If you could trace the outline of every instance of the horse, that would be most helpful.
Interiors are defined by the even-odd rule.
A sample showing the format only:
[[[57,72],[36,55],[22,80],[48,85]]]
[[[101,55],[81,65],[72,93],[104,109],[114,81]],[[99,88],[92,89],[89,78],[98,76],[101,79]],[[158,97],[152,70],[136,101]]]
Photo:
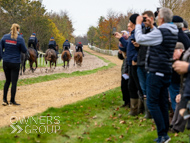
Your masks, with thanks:
[[[37,64],[37,53],[35,49],[30,47],[29,46],[28,50],[30,57],[29,56],[30,69],[32,72],[33,73],[37,68],[38,67]],[[36,68],[34,69],[33,70],[33,65],[34,61],[36,65]]]
[[[74,57],[74,65],[75,67],[75,63],[79,66],[83,65],[82,64],[83,56],[82,52],[75,52]]]
[[[52,67],[55,62],[55,65],[54,70],[56,68],[57,58],[57,56],[55,50],[51,49],[47,49],[46,52],[45,56],[44,59],[45,57],[46,67],[46,72],[47,70],[47,61],[49,61],[50,65],[50,71],[51,69],[51,65]]]
[[[21,76],[23,72],[24,75],[26,68],[26,62],[29,58],[29,56],[25,53],[21,53],[21,61],[20,70],[20,74]]]
[[[65,48],[65,49],[62,53],[61,59],[62,58],[64,65],[63,66],[65,69],[65,63],[67,60],[67,67],[69,67],[69,62],[71,58],[70,52],[69,52],[68,48]]]

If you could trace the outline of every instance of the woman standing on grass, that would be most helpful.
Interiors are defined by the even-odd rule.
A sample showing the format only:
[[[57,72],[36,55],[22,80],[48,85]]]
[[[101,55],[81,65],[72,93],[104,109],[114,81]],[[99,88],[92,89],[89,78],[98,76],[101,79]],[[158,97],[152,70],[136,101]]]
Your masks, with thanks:
[[[26,48],[24,39],[19,35],[20,27],[18,24],[13,24],[11,28],[11,32],[9,34],[5,34],[1,40],[0,45],[0,60],[3,59],[3,68],[5,75],[6,81],[4,85],[3,101],[2,105],[6,106],[7,105],[8,105],[7,97],[7,93],[10,85],[10,83],[12,83],[11,92],[11,96],[10,105],[21,105],[15,102],[15,97],[17,84],[19,72],[20,64],[21,61],[20,56],[21,52],[26,53],[27,49]]]

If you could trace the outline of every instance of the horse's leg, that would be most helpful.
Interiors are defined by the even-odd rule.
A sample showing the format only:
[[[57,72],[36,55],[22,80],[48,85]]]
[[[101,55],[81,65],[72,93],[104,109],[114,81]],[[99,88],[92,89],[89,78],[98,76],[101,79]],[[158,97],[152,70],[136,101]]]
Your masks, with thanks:
[[[35,62],[36,68],[33,70],[36,70],[38,66],[37,63],[37,59]]]
[[[20,75],[22,75],[22,64],[24,63],[21,63],[20,66]]]
[[[47,60],[45,60],[46,66],[46,73],[48,69],[47,68]]]
[[[69,69],[69,59],[67,62],[67,66]]]
[[[54,70],[56,67],[56,65],[57,61],[55,61],[55,66]]]
[[[64,62],[64,66],[63,66],[65,69],[65,60]]]

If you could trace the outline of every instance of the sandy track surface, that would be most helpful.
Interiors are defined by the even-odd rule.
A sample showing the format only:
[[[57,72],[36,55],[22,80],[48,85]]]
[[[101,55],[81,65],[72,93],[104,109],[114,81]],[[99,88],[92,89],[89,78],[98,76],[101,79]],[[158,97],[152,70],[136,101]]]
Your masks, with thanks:
[[[49,107],[60,107],[86,98],[103,92],[116,87],[120,85],[121,74],[120,70],[122,61],[115,57],[101,54],[95,52],[91,50],[85,46],[84,49],[89,52],[103,57],[118,65],[110,69],[99,71],[96,73],[88,75],[76,77],[57,79],[59,80],[50,81],[31,85],[21,86],[17,88],[16,101],[22,105],[18,106],[1,106],[0,111],[0,127],[11,124],[10,120],[12,116],[16,116],[17,118],[22,117],[31,116],[37,113],[40,113],[44,111]],[[0,95],[2,95],[4,91],[0,90]],[[10,92],[7,98],[10,99]]]
[[[57,73],[71,73],[77,71],[92,70],[98,68],[98,67],[107,66],[108,64],[96,57],[96,56],[88,54],[89,53],[84,53],[85,55],[83,59],[83,62],[81,67],[75,65],[74,67],[73,63],[74,65],[74,60],[72,56],[72,59],[70,61],[69,68],[64,68],[61,66],[59,66],[54,69],[51,69],[54,71],[51,71],[49,66],[47,67],[48,71],[46,73],[46,68],[37,68],[33,73],[28,69],[26,69],[25,75],[19,76],[19,80],[20,79],[32,78],[40,76],[49,75]],[[0,80],[5,80],[5,77],[3,72],[0,72]],[[74,52],[74,46],[73,46],[71,48]],[[35,63],[33,66],[35,67]]]

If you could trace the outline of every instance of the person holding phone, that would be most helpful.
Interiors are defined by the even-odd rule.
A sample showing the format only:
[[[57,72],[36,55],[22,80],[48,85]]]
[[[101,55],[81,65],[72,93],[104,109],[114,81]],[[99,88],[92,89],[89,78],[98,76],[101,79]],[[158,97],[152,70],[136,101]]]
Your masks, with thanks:
[[[138,78],[137,73],[137,51],[135,48],[135,47],[132,42],[135,38],[134,35],[135,31],[136,19],[139,15],[140,14],[133,14],[130,18],[130,26],[132,30],[131,32],[131,36],[129,37],[127,41],[121,36],[123,35],[115,31],[115,37],[118,38],[121,43],[125,48],[123,49],[121,49],[127,53],[127,62],[129,69],[129,80],[128,85],[130,97],[130,105],[131,103],[129,115],[135,116],[142,112],[143,110],[143,104],[141,100],[140,100],[138,95],[137,92],[138,91],[142,92],[141,87],[140,87]]]

